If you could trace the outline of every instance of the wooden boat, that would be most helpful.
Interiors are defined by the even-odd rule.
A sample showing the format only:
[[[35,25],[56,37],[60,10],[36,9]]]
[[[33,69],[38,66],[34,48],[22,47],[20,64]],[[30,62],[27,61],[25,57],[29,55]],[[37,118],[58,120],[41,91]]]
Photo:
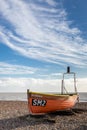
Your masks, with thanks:
[[[60,110],[65,110],[70,109],[75,105],[78,100],[78,95],[76,87],[76,82],[75,73],[71,72],[70,73],[70,69],[68,66],[67,71],[67,73],[64,73],[63,76],[62,82],[61,93],[59,94],[44,93],[36,92],[29,92],[31,91],[27,90],[28,99],[28,103],[29,113],[33,115],[36,115],[48,113]],[[64,85],[64,75],[66,75],[67,74],[73,74],[74,76],[74,84],[75,92],[73,93],[67,93],[67,92]]]

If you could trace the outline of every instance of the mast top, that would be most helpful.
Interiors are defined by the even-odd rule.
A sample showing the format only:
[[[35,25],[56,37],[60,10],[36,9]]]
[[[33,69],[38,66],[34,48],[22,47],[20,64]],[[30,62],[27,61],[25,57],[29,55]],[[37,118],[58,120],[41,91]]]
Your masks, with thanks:
[[[70,66],[68,66],[67,69],[67,73],[70,73]]]

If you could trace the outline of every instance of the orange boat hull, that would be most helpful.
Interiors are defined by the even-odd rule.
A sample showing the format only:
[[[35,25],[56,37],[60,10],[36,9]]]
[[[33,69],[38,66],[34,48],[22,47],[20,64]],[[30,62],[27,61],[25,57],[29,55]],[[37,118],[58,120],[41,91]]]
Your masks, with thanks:
[[[78,95],[76,94],[66,94],[68,95],[61,94],[57,95],[59,94],[54,95],[56,94],[47,94],[37,93],[29,92],[28,95],[28,105],[30,114],[36,114],[34,115],[39,114],[43,114],[52,112],[60,110],[64,110],[69,109],[73,107],[77,101]]]

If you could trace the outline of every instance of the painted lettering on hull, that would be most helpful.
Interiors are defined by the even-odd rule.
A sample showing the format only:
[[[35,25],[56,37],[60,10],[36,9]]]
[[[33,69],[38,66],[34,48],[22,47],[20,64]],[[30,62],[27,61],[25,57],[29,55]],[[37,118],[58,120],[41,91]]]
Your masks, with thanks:
[[[42,107],[46,106],[47,101],[42,99],[32,99],[32,105],[35,106],[42,106]]]

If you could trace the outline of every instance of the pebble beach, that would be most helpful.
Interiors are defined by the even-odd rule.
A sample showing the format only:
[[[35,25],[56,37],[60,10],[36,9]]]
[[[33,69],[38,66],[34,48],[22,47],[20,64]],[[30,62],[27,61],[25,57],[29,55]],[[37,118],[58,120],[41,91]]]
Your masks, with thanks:
[[[71,112],[70,110],[64,111],[60,111],[44,115],[40,116],[30,116],[29,113],[28,109],[28,105],[26,101],[0,101],[0,130],[87,130],[87,102],[81,102],[76,104],[76,105],[72,110]]]

